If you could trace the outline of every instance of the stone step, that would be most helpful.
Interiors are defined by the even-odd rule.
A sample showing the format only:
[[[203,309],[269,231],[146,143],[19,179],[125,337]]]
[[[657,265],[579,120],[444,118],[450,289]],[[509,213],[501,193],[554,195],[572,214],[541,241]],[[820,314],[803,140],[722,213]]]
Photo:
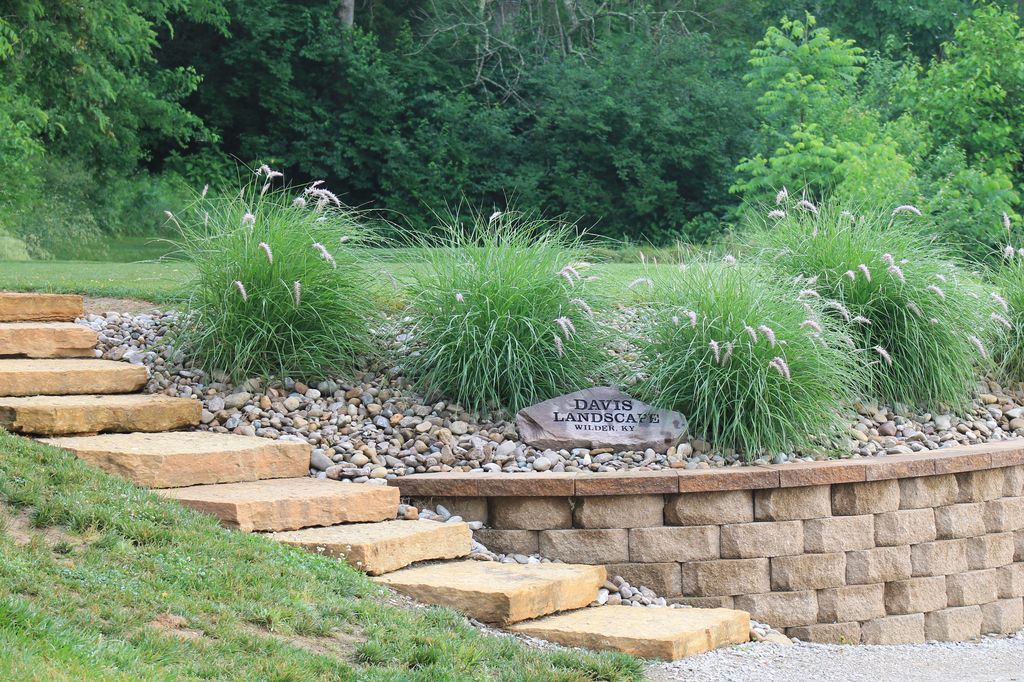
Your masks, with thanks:
[[[8,322],[0,324],[0,356],[9,356],[33,358],[57,358],[94,357],[98,334],[88,327],[70,322]]]
[[[74,295],[0,292],[0,322],[29,321],[61,321],[72,322],[77,318],[84,316],[84,305],[82,296]]]
[[[47,395],[77,395],[95,393],[132,393],[144,387],[148,379],[148,370],[143,366],[107,360],[93,359],[0,359],[0,397]]]
[[[509,630],[568,646],[617,651],[645,658],[653,658],[671,661],[724,646],[739,644],[749,641],[749,616],[747,612],[729,609],[677,608],[639,608],[624,606],[600,606],[513,625]]]
[[[0,426],[11,432],[29,435],[48,436],[86,434],[110,432],[153,432],[174,430],[199,424],[202,408],[200,400],[153,394],[117,394],[113,395],[75,395],[59,396],[49,395],[22,397],[0,397]]]
[[[278,478],[298,477],[308,474],[311,446],[303,442],[207,432],[165,432],[161,433],[130,433],[48,439],[43,442],[71,451],[80,458],[105,471],[122,476],[141,486],[153,488],[166,488]]]
[[[507,624],[535,618],[561,611],[581,608],[593,602],[606,577],[605,567],[598,566],[553,563],[537,564],[510,564],[469,560],[464,561],[406,568],[374,579],[379,582],[425,603],[451,607],[468,616],[487,623]]]
[[[269,536],[283,543],[302,547],[315,552],[342,558],[355,567],[371,575],[388,573],[421,561],[459,558],[471,553],[472,533],[467,523],[443,523],[425,520],[405,521],[396,520],[377,523],[350,524],[275,533]]]
[[[197,486],[159,490],[159,494],[177,500],[185,505],[218,517],[224,526],[245,531],[283,531],[315,526],[328,526],[345,523],[370,522],[394,519],[397,513],[399,498],[398,490],[389,486],[353,484],[304,477]]]

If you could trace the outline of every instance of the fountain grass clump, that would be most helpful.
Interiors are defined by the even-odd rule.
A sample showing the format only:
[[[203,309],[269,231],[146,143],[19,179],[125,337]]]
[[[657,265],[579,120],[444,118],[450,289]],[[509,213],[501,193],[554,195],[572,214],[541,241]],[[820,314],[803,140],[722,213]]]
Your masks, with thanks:
[[[594,315],[595,279],[587,273],[586,253],[573,226],[511,213],[493,215],[488,221],[480,217],[466,230],[453,221],[422,251],[427,267],[413,269],[414,291],[409,312],[412,319],[412,353],[403,363],[408,375],[424,393],[449,398],[468,408],[514,411],[565,392],[588,387],[598,380],[609,358],[603,347],[603,332]]]
[[[212,196],[205,192],[181,215],[169,215],[179,232],[178,249],[196,267],[177,340],[205,371],[226,373],[236,380],[269,375],[310,380],[355,370],[357,358],[368,354],[372,347],[369,330],[377,317],[372,276],[365,247],[370,235],[353,212],[344,208],[336,196],[316,182],[299,193],[273,185],[280,174],[263,165],[239,194]]]
[[[859,357],[869,394],[885,402],[933,406],[963,406],[975,388],[977,367],[987,361],[993,302],[978,280],[949,249],[928,236],[924,220],[914,206],[901,206],[891,212],[843,210],[835,205],[816,206],[805,200],[794,202],[780,192],[779,206],[763,217],[755,217],[751,241],[765,262],[823,302],[829,318],[843,327],[849,349]]]
[[[841,404],[852,396],[856,380],[855,359],[842,343],[840,325],[826,313],[821,301],[786,279],[781,279],[757,264],[738,263],[730,256],[723,262],[700,261],[677,269],[664,267],[652,270],[643,317],[641,360],[647,377],[638,387],[642,397],[653,404],[682,412],[689,420],[691,432],[721,448],[733,448],[750,458],[779,451],[831,449],[831,438],[847,424],[841,417]]]
[[[996,308],[990,313],[990,317],[995,324],[996,335],[993,344],[993,359],[997,365],[1000,377],[1012,381],[1024,381],[1024,250],[1008,244],[1004,249],[1001,263],[993,269],[992,278],[996,290],[988,294]],[[1004,215],[1004,224],[1010,238],[1010,218]]]

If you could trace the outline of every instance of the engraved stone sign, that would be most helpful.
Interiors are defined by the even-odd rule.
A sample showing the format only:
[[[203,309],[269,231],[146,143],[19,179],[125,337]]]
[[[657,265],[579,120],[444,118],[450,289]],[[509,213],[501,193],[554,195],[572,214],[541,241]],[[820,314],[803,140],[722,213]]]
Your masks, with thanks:
[[[520,439],[536,448],[555,449],[585,448],[589,449],[610,448],[617,450],[644,450],[649,448],[663,452],[678,442],[686,432],[687,424],[685,417],[680,413],[656,408],[633,398],[613,387],[596,387],[557,397],[521,410],[516,417]]]

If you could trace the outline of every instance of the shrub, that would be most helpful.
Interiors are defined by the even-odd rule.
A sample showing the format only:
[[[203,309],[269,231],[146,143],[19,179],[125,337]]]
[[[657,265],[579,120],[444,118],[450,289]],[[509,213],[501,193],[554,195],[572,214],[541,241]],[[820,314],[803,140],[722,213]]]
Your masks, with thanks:
[[[178,340],[206,371],[222,371],[237,379],[258,375],[312,379],[323,378],[328,372],[353,370],[355,358],[371,349],[369,329],[375,317],[372,282],[363,245],[370,234],[360,225],[355,214],[343,208],[331,193],[314,182],[295,200],[288,188],[268,189],[276,175],[263,166],[239,195],[220,197],[201,195],[187,212],[171,218],[180,231],[179,249],[196,267]]]
[[[756,227],[753,242],[784,275],[802,280],[803,286],[823,299],[831,317],[844,324],[851,348],[861,356],[872,395],[888,402],[961,405],[975,386],[975,366],[984,359],[990,309],[987,295],[946,248],[926,237],[917,209],[907,205],[890,212],[872,211],[848,212],[833,204],[817,207],[805,200],[797,201],[784,198],[780,192],[780,205],[766,215],[749,216]]]
[[[975,260],[985,260],[992,255],[1003,237],[999,227],[1002,213],[1014,214],[1014,205],[1019,203],[1019,196],[1010,177],[1001,171],[986,172],[979,163],[969,164],[963,150],[952,144],[945,144],[937,150],[922,174],[925,181],[923,192],[928,198],[926,214],[930,215],[940,227],[944,238],[955,240],[967,256]]]
[[[839,411],[842,399],[849,397],[854,375],[852,355],[841,346],[837,327],[814,298],[802,298],[799,287],[764,272],[758,265],[734,264],[730,256],[725,263],[700,262],[681,269],[663,267],[655,269],[640,347],[646,377],[638,391],[652,403],[684,413],[692,429],[717,447],[733,447],[751,457],[760,452],[823,447],[823,437],[845,425]]]
[[[416,291],[411,310],[415,351],[407,361],[408,374],[425,393],[442,395],[473,409],[496,408],[515,411],[536,402],[591,385],[608,358],[602,347],[599,325],[593,318],[593,280],[585,274],[585,253],[571,226],[506,212],[486,221],[479,218],[465,231],[458,228],[456,219],[446,226],[434,248],[424,249],[427,266],[412,271]]]
[[[25,261],[31,259],[26,245],[23,241],[0,230],[0,261]]]

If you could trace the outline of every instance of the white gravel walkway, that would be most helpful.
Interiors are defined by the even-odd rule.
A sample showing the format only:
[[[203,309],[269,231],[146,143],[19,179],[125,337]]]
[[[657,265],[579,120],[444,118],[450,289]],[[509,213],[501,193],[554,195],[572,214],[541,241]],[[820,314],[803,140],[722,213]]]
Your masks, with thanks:
[[[890,680],[901,682],[970,681],[1024,681],[1024,631],[1011,637],[987,638],[971,643],[933,643],[918,645],[883,646],[851,646],[800,644],[789,646],[751,644],[728,648],[684,659],[674,663],[650,666],[647,678],[653,682],[792,682],[810,680],[829,682],[880,682]]]

